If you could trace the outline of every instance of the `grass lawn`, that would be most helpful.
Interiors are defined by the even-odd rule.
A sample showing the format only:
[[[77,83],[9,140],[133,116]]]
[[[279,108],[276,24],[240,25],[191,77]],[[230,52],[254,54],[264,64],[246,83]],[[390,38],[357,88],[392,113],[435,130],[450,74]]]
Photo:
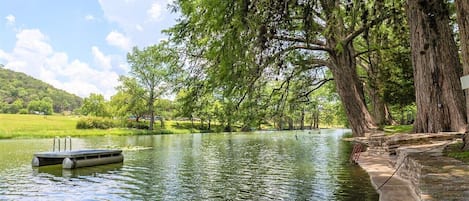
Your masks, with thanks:
[[[465,151],[461,150],[462,145],[462,141],[461,143],[459,143],[448,145],[448,147],[446,147],[443,153],[446,156],[460,160],[466,163],[469,163],[469,151]]]
[[[384,129],[385,134],[390,135],[400,133],[411,133],[413,129],[413,125],[392,125],[390,126],[385,126]]]
[[[81,136],[118,135],[163,134],[181,134],[195,132],[199,132],[201,130],[191,129],[186,122],[183,123],[167,121],[165,129],[161,129],[158,122],[156,122],[154,131],[132,129],[120,128],[115,128],[103,130],[101,129],[76,129],[76,124],[80,117],[74,116],[48,115],[50,116],[36,115],[1,114],[0,115],[0,139],[17,138],[48,138],[58,136]]]

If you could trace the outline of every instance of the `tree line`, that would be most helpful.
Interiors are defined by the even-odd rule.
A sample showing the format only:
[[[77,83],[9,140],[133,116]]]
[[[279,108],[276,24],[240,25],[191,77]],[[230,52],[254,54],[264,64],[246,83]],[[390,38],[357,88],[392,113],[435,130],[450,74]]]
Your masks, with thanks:
[[[464,64],[468,61],[467,40],[468,2],[463,0],[456,1],[436,0],[370,0],[366,1],[316,0],[287,0],[273,1],[269,0],[207,1],[195,1],[179,0],[172,7],[183,14],[176,25],[167,31],[170,37],[171,48],[178,53],[179,64],[175,67],[185,83],[182,88],[190,92],[194,88],[193,97],[202,97],[206,91],[221,96],[226,104],[226,114],[236,114],[239,108],[275,107],[275,111],[288,111],[288,107],[301,108],[288,101],[292,99],[310,102],[309,95],[326,81],[333,80],[349,124],[355,136],[361,136],[393,121],[390,107],[394,105],[405,106],[415,104],[416,108],[414,126],[416,132],[462,131],[466,128],[467,118],[463,92],[459,80],[468,64],[461,65],[460,56]],[[267,100],[268,105],[256,106],[263,98]],[[231,115],[226,118],[227,125],[232,120]],[[326,67],[330,75],[321,72]],[[254,110],[251,115],[263,110]],[[253,116],[247,115],[247,122]]]
[[[177,0],[170,7],[182,14],[176,25],[166,31],[170,40],[140,49],[136,47],[127,56],[131,69],[129,76],[121,76],[117,94],[108,102],[113,115],[122,117],[149,118],[151,130],[155,120],[160,120],[163,126],[165,115],[156,103],[169,94],[175,94],[175,101],[171,102],[171,111],[179,116],[202,121],[209,127],[215,121],[229,131],[236,127],[246,130],[261,128],[266,124],[282,129],[298,126],[303,129],[309,123],[315,126],[319,120],[341,122],[351,127],[355,136],[362,136],[385,125],[399,123],[413,123],[416,132],[465,131],[467,123],[466,104],[469,100],[461,88],[459,77],[469,72],[468,18],[469,2],[462,0],[453,1],[439,0],[371,0],[365,1],[345,0],[278,0],[195,1]],[[325,114],[333,115],[334,119],[326,119]]]

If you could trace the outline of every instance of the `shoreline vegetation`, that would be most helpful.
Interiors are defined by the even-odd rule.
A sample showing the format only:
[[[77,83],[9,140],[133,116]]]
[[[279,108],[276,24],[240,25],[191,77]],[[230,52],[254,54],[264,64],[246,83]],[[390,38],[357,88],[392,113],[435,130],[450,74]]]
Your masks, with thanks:
[[[170,121],[165,122],[165,128],[160,128],[159,121],[155,126],[153,131],[142,129],[119,127],[104,129],[77,129],[77,123],[81,120],[89,118],[84,116],[43,115],[32,115],[10,114],[0,114],[0,139],[27,138],[52,138],[56,136],[62,137],[67,136],[75,137],[86,136],[124,135],[143,135],[166,134],[187,134],[193,132],[200,133],[202,130],[179,127],[175,127],[180,122]],[[187,121],[180,124],[186,125]],[[120,122],[117,119],[116,122]]]
[[[212,123],[211,130],[198,129],[205,126],[206,128],[207,126],[206,122],[202,127],[200,122],[194,121],[194,125],[193,129],[191,121],[165,121],[165,127],[161,128],[159,121],[155,122],[154,130],[152,131],[143,129],[127,128],[122,126],[108,129],[77,129],[77,123],[81,120],[89,118],[85,116],[46,115],[41,115],[5,114],[0,114],[0,139],[36,138],[52,138],[57,136],[61,137],[68,136],[74,137],[93,136],[118,135],[147,135],[170,134],[210,133],[221,132],[224,130],[220,125]],[[273,130],[273,126],[265,126],[260,130]],[[241,129],[236,129],[232,132],[236,132]]]

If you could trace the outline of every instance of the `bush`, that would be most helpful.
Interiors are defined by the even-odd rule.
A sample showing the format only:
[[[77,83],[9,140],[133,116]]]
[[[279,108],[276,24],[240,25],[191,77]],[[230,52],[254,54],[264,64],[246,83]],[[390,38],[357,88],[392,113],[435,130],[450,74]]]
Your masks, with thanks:
[[[149,127],[148,123],[144,122],[128,121],[126,125],[127,128],[142,129],[149,129]]]
[[[105,129],[114,128],[116,125],[114,121],[110,119],[97,117],[88,117],[78,120],[76,127],[78,129]]]
[[[28,114],[29,113],[27,109],[20,109],[19,112],[19,114]]]

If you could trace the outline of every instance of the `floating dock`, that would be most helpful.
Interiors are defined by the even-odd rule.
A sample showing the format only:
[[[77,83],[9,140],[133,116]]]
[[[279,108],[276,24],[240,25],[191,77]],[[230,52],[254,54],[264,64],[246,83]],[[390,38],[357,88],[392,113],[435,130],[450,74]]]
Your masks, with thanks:
[[[81,167],[85,167],[101,165],[114,163],[118,163],[123,162],[122,150],[77,150],[73,151],[46,152],[35,153],[32,162],[32,166],[36,167],[61,164],[64,169],[72,169]]]

